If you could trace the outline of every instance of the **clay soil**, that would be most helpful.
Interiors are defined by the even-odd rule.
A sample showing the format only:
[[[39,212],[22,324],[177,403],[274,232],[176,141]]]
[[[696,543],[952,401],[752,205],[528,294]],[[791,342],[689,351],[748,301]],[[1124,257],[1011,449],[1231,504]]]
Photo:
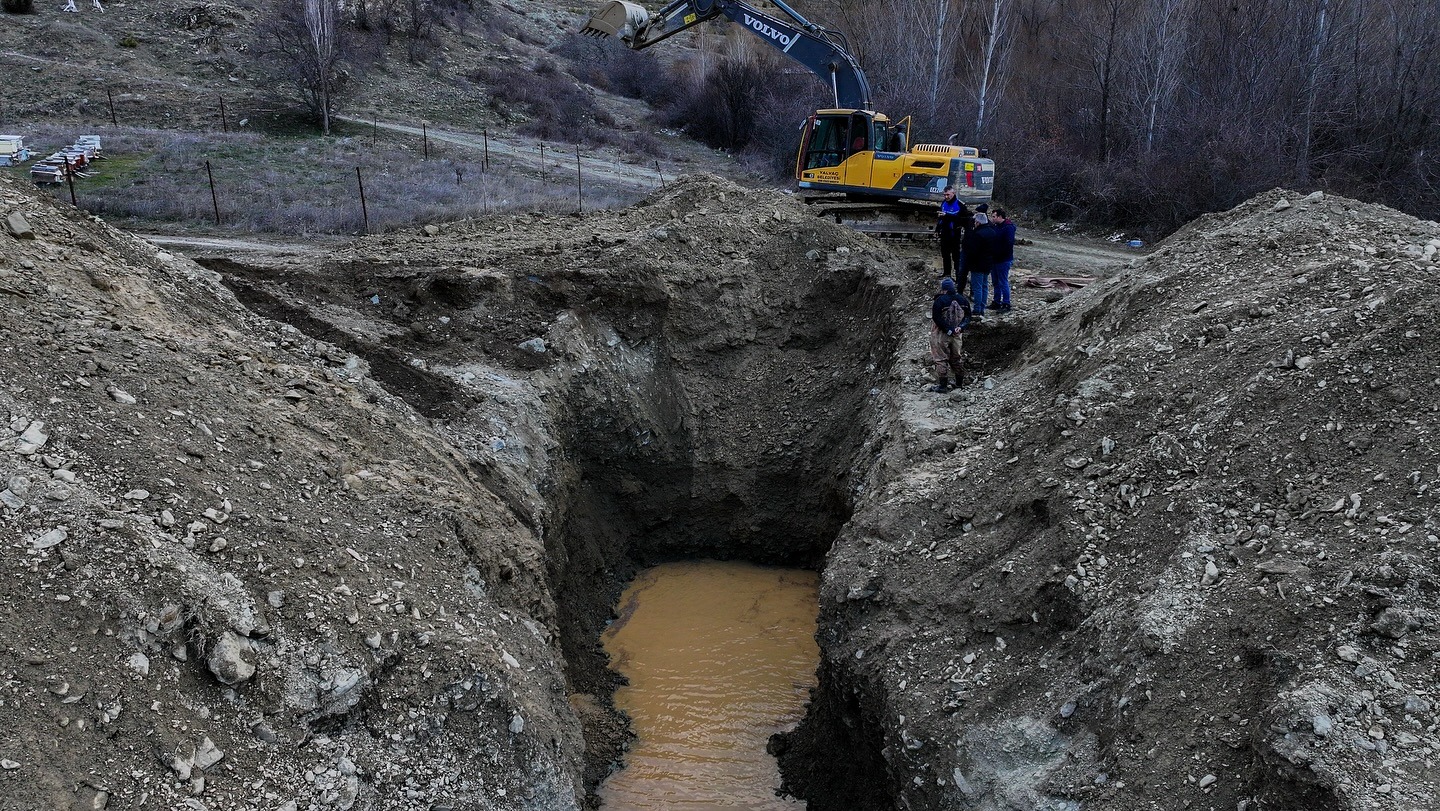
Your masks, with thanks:
[[[1434,806],[1437,547],[1433,290],[1440,226],[1348,200],[1273,192],[1201,221],[1056,303],[1021,288],[1013,315],[988,319],[967,337],[972,379],[947,396],[924,391],[931,270],[870,239],[813,218],[787,196],[694,176],[622,211],[574,217],[503,216],[273,257],[205,248],[204,268],[4,182],[2,215],[23,212],[35,239],[0,235],[0,416],[2,601],[0,808],[576,808],[622,755],[625,733],[598,640],[616,594],[639,565],[714,556],[821,569],[821,683],[800,729],[774,741],[790,788],[816,808],[1425,808]]]

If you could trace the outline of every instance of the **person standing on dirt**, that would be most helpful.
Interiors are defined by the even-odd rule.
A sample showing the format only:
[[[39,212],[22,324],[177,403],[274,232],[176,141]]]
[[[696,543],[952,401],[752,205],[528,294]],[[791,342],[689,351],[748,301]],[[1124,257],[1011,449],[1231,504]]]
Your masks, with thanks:
[[[991,220],[996,229],[995,260],[991,271],[992,299],[989,306],[999,312],[1009,312],[1011,308],[1010,270],[1013,264],[1016,226],[1013,220],[1009,219],[1005,211],[997,208],[991,216]]]
[[[983,320],[988,291],[988,283],[995,258],[998,239],[998,233],[986,214],[977,212],[974,216],[974,227],[967,232],[963,241],[962,264],[964,272],[968,275],[973,306],[973,321]]]
[[[971,307],[969,301],[957,291],[955,280],[944,276],[939,282],[940,292],[933,298],[930,350],[937,383],[929,390],[942,393],[963,385],[963,363],[962,359],[963,333],[971,318]],[[952,387],[949,381],[952,373],[955,381]]]
[[[969,213],[964,204],[957,199],[953,188],[947,188],[944,192],[935,230],[939,237],[942,256],[943,276],[951,278],[952,272],[958,274],[960,267],[960,255],[966,224],[969,218]]]

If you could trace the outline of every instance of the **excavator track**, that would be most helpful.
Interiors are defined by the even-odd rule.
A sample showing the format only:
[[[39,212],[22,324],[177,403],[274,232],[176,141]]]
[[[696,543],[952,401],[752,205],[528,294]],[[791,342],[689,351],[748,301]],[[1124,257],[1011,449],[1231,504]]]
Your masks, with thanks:
[[[878,239],[903,241],[930,240],[936,238],[935,227],[936,208],[922,204],[882,201],[856,201],[840,196],[822,196],[805,197],[806,202],[815,214]]]

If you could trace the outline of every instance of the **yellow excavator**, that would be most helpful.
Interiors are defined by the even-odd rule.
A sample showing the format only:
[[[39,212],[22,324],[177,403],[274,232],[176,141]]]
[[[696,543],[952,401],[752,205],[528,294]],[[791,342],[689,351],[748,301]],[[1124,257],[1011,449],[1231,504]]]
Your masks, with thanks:
[[[808,68],[832,90],[835,107],[818,110],[805,121],[794,175],[801,193],[823,213],[863,231],[892,236],[925,234],[933,227],[935,206],[949,187],[963,203],[976,204],[991,200],[995,163],[972,146],[910,145],[910,117],[895,122],[873,109],[868,81],[842,35],[810,22],[782,0],[770,0],[785,15],[783,19],[739,0],[674,0],[653,14],[637,3],[612,0],[595,12],[580,33],[596,37],[615,36],[631,49],[639,50],[722,15]]]

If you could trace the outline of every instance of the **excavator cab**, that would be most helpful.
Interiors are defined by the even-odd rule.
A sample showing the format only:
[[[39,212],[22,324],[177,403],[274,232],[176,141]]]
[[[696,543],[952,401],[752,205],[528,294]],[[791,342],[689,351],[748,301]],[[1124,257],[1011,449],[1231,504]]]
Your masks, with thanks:
[[[868,161],[863,157],[888,143],[887,126],[882,116],[876,116],[873,112],[860,110],[822,110],[808,118],[803,127],[801,149],[797,160],[796,179],[811,176],[819,169],[829,183],[868,183]]]

